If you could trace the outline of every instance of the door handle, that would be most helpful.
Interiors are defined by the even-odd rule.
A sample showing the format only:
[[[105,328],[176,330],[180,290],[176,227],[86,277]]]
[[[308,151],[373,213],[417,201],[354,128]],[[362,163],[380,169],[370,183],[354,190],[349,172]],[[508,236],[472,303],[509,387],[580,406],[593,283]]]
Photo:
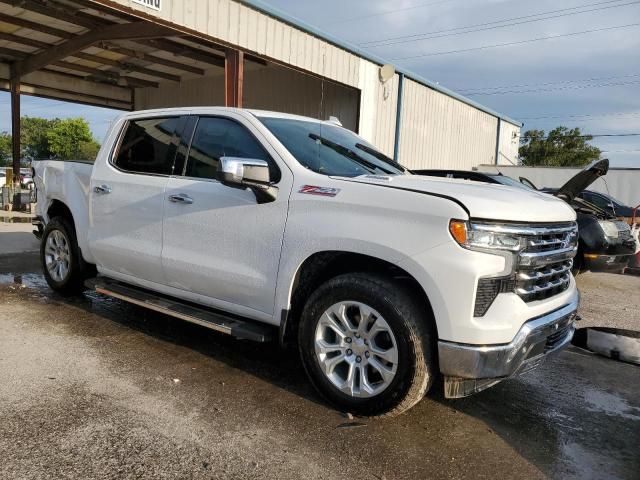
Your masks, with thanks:
[[[96,193],[103,194],[107,194],[111,193],[112,189],[107,185],[104,184],[99,186],[94,187],[94,192]]]
[[[188,204],[193,204],[193,199],[187,195],[185,194],[178,194],[174,195],[170,195],[168,198],[171,202],[175,203]]]

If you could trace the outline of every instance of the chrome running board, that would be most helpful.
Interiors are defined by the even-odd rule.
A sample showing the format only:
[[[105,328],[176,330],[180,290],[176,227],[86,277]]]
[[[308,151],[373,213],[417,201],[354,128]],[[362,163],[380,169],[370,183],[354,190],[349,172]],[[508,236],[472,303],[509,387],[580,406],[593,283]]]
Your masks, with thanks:
[[[243,319],[181,301],[178,299],[100,276],[86,282],[87,287],[95,290],[96,292],[164,314],[190,322],[204,327],[242,339],[250,340],[258,342],[267,342],[273,340],[276,329],[272,326],[247,319]]]

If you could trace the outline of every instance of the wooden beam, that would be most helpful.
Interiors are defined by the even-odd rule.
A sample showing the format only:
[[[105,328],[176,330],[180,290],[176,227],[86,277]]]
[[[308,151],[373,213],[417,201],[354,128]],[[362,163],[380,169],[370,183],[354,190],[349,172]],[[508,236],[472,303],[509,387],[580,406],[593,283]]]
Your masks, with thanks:
[[[73,25],[80,26],[89,29],[95,28],[99,26],[99,23],[80,18],[75,15],[68,7],[56,6],[50,7],[32,0],[0,0],[1,3],[16,7],[22,8],[29,11],[64,21]]]
[[[200,62],[224,68],[225,64],[225,58],[221,56],[179,43],[168,40],[160,39],[153,39],[149,40],[138,40],[135,42],[141,44],[160,50],[162,50]]]
[[[243,101],[243,81],[244,59],[244,55],[242,51],[227,48],[225,58],[225,106],[241,108]]]
[[[205,72],[203,69],[170,60],[143,52],[127,48],[108,42],[103,42],[96,46],[104,50],[111,51],[130,57],[142,60],[175,69],[203,76]]]
[[[37,32],[44,33],[61,38],[68,39],[75,37],[77,34],[60,29],[47,26],[40,23],[30,21],[22,18],[0,13],[0,21],[13,25],[29,29]]]
[[[0,40],[4,40],[10,42],[24,45],[39,49],[45,49],[50,47],[52,45],[49,43],[43,42],[26,37],[7,33],[0,32]]]
[[[14,175],[13,184],[20,184],[20,163],[21,158],[20,151],[20,116],[20,85],[19,81],[14,79],[10,81],[11,111],[12,139],[12,153],[13,175]]]
[[[56,61],[67,57],[90,46],[95,43],[104,40],[141,38],[147,38],[168,35],[168,30],[164,27],[143,21],[125,24],[115,24],[97,28],[75,37],[61,44],[54,46],[47,50],[16,63],[13,73],[19,77],[37,70]]]
[[[159,88],[159,83],[133,77],[120,75],[118,72],[103,70],[75,63],[62,61],[52,62],[51,66],[58,67],[73,71],[87,73],[90,77],[88,78],[83,76],[86,80],[90,80],[115,84],[121,79],[125,81],[128,86]]]
[[[180,82],[180,76],[152,69],[121,61],[122,60],[115,60],[96,55],[81,52],[77,52],[71,56],[80,59],[114,67],[124,71],[137,72],[142,74],[159,78],[174,82]]]

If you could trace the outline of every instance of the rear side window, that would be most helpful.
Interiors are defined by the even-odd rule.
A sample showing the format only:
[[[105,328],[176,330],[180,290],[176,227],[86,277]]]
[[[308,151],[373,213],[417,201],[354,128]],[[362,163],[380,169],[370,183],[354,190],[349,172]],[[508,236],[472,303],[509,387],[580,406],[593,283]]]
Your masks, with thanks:
[[[171,175],[175,153],[175,144],[172,140],[175,132],[183,122],[180,117],[155,117],[157,118],[133,120],[129,122],[114,163],[118,168],[130,172],[146,174]]]
[[[277,182],[280,178],[280,172],[269,155],[254,136],[243,126],[235,121],[218,117],[201,117],[197,124],[189,152],[185,176],[206,179],[214,179],[220,158],[224,156],[263,160],[269,163],[272,182]]]

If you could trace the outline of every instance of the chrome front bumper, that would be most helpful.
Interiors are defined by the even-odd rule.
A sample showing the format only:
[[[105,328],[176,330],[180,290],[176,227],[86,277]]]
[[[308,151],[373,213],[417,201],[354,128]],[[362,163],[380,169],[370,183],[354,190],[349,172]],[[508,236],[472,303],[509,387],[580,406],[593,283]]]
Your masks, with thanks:
[[[444,341],[438,342],[440,371],[445,376],[445,398],[460,398],[476,393],[492,386],[506,378],[517,375],[536,367],[551,354],[559,351],[570,343],[575,330],[574,322],[576,317],[579,301],[579,297],[567,305],[546,315],[527,321],[509,344],[481,346],[460,344]]]

